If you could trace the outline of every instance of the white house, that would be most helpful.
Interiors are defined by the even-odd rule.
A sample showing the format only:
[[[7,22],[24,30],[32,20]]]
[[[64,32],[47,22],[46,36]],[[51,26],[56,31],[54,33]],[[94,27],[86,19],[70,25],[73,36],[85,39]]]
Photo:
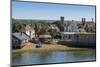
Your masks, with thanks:
[[[31,39],[35,37],[35,32],[34,28],[33,28],[29,25],[28,24],[25,28],[25,32]]]

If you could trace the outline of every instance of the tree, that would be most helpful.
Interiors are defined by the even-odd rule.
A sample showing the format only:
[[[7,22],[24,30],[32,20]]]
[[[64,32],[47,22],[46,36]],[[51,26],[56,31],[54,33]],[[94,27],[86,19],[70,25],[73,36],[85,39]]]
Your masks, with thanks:
[[[61,22],[60,21],[56,21],[52,23],[54,24],[58,27],[60,31],[63,31],[63,26]]]
[[[37,21],[39,22],[35,23],[35,30],[36,34],[40,35],[43,34],[48,34],[49,32],[48,33],[49,26],[47,22],[43,21]]]
[[[12,20],[12,32],[21,32],[24,28],[25,24],[19,23],[17,20],[13,19]]]

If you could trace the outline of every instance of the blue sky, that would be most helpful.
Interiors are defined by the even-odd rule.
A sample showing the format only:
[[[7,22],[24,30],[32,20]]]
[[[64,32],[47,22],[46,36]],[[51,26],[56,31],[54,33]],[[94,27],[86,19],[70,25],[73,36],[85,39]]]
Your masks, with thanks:
[[[76,20],[80,21],[83,16],[84,18],[85,16],[86,20],[90,21],[92,17],[95,21],[95,7],[93,6],[85,6],[73,5],[69,5],[55,4],[40,3],[26,2],[14,2],[16,1],[12,2],[12,17],[18,19],[36,19],[51,20],[59,20],[60,18],[60,16],[64,16],[65,18],[65,20]]]

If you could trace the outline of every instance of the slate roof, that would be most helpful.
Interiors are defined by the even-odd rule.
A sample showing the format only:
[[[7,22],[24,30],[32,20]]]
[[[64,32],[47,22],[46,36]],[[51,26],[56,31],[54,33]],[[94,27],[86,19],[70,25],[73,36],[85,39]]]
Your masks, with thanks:
[[[25,33],[21,32],[23,33],[19,32],[17,33],[13,33],[11,34],[20,40],[30,40],[29,35],[28,37]]]

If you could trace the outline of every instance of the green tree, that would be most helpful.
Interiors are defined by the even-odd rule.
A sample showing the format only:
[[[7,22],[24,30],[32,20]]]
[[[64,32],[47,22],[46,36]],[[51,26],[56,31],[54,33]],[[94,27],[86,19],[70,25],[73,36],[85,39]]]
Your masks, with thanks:
[[[12,20],[12,32],[21,32],[24,28],[24,24],[18,22],[17,20],[13,19]]]
[[[35,28],[36,32],[35,30],[36,34],[40,35],[43,34],[48,34],[49,32],[48,31],[49,27],[47,22],[43,21],[37,21],[39,22],[35,23]]]

